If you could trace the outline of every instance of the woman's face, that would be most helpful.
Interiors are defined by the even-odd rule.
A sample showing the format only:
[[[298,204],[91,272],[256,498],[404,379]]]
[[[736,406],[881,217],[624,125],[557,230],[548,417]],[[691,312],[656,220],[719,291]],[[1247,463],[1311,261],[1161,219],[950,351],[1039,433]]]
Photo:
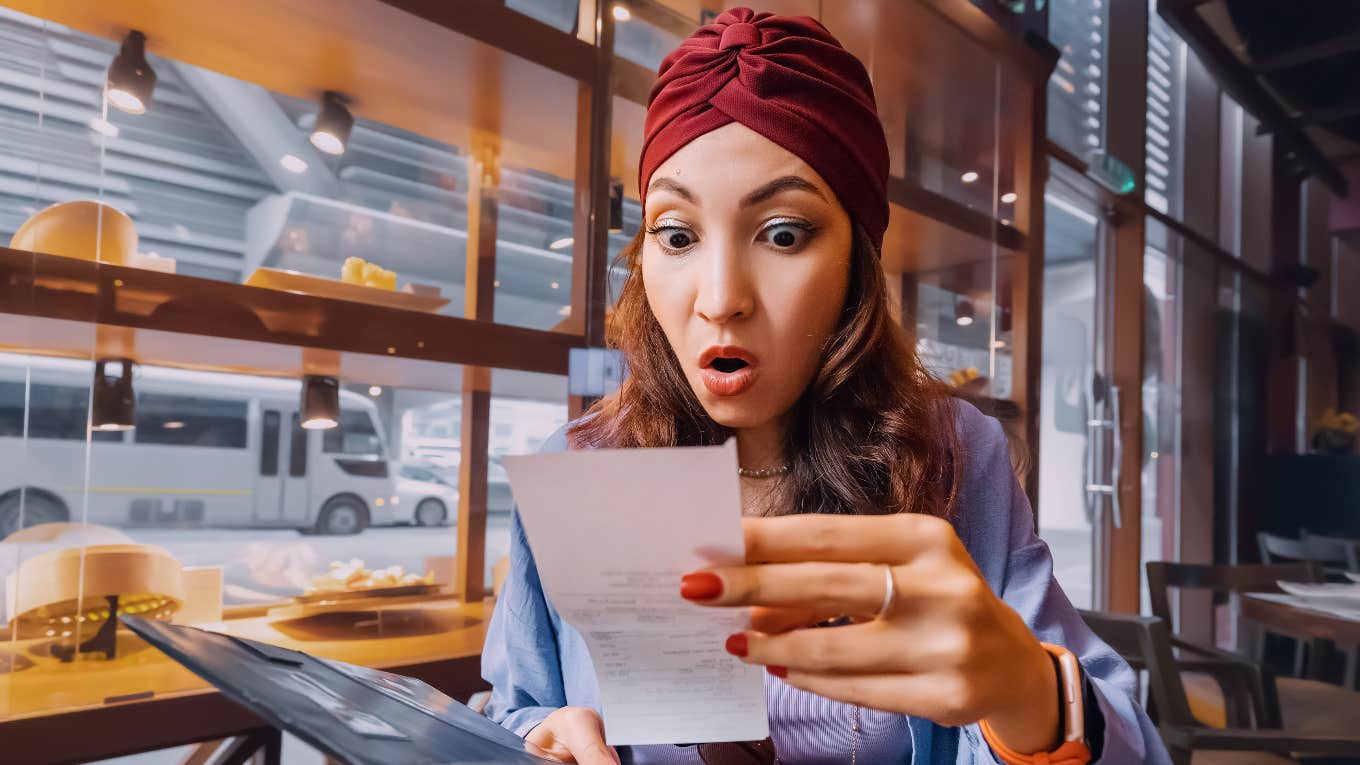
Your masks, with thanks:
[[[791,408],[814,376],[824,343],[835,328],[848,288],[852,228],[849,217],[825,181],[803,160],[737,122],[698,137],[673,155],[653,173],[646,195],[642,271],[647,300],[701,404],[718,424],[737,429],[757,427],[777,420]]]

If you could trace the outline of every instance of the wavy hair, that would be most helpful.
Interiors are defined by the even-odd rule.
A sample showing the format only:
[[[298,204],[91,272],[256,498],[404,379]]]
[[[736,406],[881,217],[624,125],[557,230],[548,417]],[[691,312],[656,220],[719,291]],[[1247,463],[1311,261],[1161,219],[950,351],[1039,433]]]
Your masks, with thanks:
[[[961,468],[953,398],[948,388],[926,370],[891,314],[878,252],[865,232],[856,225],[847,295],[836,328],[823,346],[817,373],[791,410],[783,448],[791,466],[780,487],[788,513],[877,514],[917,512],[946,517],[952,514]],[[646,298],[641,267],[643,231],[617,257],[629,270],[607,330],[607,343],[623,351],[629,375],[619,390],[600,400],[567,430],[572,448],[625,448],[715,445],[724,442],[733,432],[710,418],[695,395]]]

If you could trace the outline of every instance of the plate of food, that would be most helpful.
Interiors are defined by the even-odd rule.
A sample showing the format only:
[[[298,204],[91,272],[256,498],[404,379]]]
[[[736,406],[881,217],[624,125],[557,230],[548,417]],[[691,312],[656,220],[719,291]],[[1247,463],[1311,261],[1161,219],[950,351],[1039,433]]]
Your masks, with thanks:
[[[260,267],[256,269],[245,282],[246,285],[388,307],[434,313],[449,303],[450,299],[440,296],[438,290],[421,285],[407,284],[400,290],[396,289],[396,274],[359,258],[351,257],[344,262],[339,280],[290,270]]]
[[[362,559],[353,558],[348,561],[333,561],[327,573],[313,579],[311,584],[303,594],[294,598],[297,603],[316,603],[367,598],[377,598],[432,594],[439,591],[440,585],[434,581],[433,571],[423,574],[407,573],[399,564],[380,569],[371,569],[365,566]]]

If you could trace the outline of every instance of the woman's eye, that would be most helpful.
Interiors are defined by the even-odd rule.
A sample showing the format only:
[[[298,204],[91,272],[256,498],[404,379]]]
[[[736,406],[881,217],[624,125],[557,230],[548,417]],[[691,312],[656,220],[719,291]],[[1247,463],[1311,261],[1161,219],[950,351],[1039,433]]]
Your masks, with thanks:
[[[663,233],[663,237],[666,245],[672,249],[683,249],[692,243],[691,235],[687,232],[682,230],[672,230]]]
[[[669,251],[678,251],[687,249],[695,243],[696,238],[691,230],[678,226],[657,226],[649,229],[649,233],[655,235],[660,246]]]
[[[780,249],[790,250],[800,247],[811,236],[807,226],[793,223],[779,223],[770,226],[762,231],[762,237],[771,244]]]

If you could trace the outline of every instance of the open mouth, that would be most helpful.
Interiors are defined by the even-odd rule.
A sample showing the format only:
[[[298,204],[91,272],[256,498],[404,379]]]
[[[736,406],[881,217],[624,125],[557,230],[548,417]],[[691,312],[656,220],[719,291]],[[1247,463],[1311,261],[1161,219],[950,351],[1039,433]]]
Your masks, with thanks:
[[[751,388],[755,381],[757,369],[757,363],[754,356],[740,346],[713,346],[705,350],[699,358],[700,376],[706,388],[713,394],[726,397],[739,395]]]
[[[711,362],[710,367],[721,373],[727,374],[732,373],[749,366],[748,362],[740,358],[728,357],[718,357]]]

